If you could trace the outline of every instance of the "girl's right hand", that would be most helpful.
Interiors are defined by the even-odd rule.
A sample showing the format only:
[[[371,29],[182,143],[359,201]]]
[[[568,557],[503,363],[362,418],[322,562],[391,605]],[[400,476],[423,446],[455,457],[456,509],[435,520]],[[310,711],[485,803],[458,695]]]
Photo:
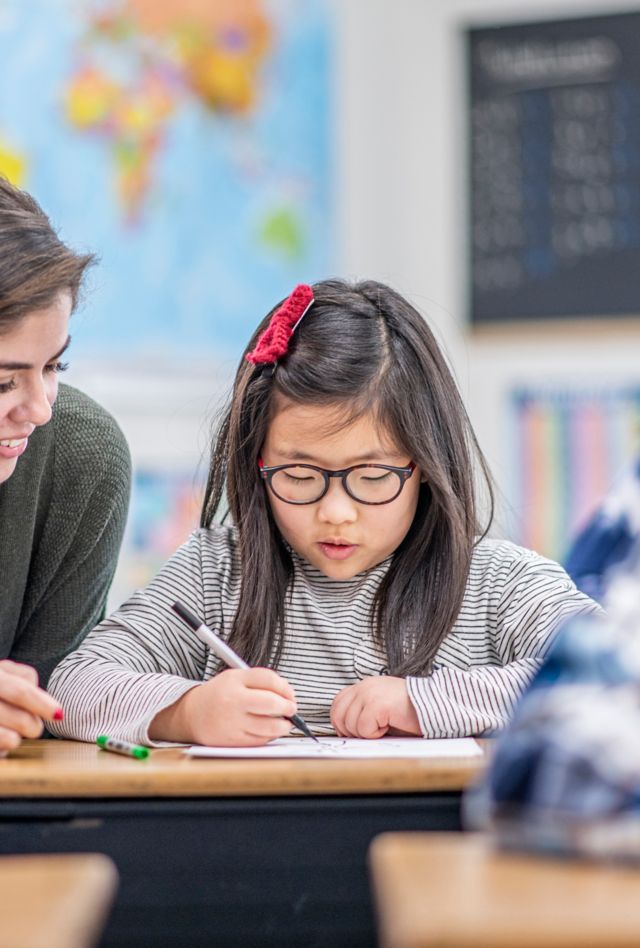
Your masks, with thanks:
[[[38,674],[32,667],[9,660],[0,660],[0,756],[5,756],[10,751],[18,747],[23,738],[38,738],[43,730],[43,721],[62,717],[58,703],[38,686]]]
[[[206,682],[188,691],[177,702],[157,714],[148,730],[151,740],[164,740],[216,746],[258,746],[288,733],[294,725],[286,719],[296,713],[295,693],[290,684],[273,670],[258,667],[244,670],[228,669]]]

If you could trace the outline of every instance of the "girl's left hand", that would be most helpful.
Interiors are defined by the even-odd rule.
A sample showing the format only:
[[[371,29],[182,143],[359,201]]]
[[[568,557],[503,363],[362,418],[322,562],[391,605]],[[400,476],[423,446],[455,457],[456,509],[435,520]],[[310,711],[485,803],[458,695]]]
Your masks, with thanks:
[[[382,676],[366,678],[356,684],[343,689],[334,699],[331,710],[331,722],[339,736],[373,739],[379,738],[391,731],[411,735],[422,735],[417,715],[409,697],[405,680],[399,677]]]

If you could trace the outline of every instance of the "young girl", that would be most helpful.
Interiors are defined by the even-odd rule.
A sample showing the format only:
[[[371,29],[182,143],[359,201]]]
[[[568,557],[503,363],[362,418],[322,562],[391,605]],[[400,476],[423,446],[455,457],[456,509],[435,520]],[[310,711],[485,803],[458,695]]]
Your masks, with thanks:
[[[598,610],[556,564],[508,542],[478,539],[472,453],[480,454],[456,386],[434,338],[420,314],[398,294],[380,283],[327,281],[299,288],[259,325],[238,370],[231,401],[213,451],[201,525],[146,589],[138,592],[58,666],[50,690],[65,711],[65,722],[53,726],[59,735],[93,741],[100,732],[142,743],[170,741],[223,745],[257,745],[285,734],[292,727],[286,718],[298,712],[315,733],[377,739],[387,733],[446,738],[481,733],[505,725],[516,700],[536,670],[558,624],[572,614]],[[225,639],[254,668],[226,670],[171,609],[178,599]],[[213,523],[225,489],[233,525]]]

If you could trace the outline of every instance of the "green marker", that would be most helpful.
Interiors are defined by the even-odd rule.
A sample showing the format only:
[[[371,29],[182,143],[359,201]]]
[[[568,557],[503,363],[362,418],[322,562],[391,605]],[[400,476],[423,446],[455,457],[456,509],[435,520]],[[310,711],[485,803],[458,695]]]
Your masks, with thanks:
[[[111,738],[105,735],[102,735],[97,738],[96,742],[101,749],[110,751],[132,757],[141,760],[147,758],[150,752],[148,748],[125,741]]]

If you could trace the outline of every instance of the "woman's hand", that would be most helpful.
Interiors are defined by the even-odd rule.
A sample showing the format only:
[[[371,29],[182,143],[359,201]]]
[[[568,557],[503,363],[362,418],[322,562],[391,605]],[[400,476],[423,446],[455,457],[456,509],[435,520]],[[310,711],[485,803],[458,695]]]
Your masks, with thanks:
[[[372,739],[379,738],[388,733],[399,733],[407,735],[422,735],[417,715],[408,694],[405,679],[391,676],[367,677],[356,684],[343,689],[334,699],[331,710],[331,721],[338,735],[342,737],[352,737]]]
[[[32,667],[7,660],[0,660],[0,756],[5,756],[9,751],[18,747],[23,738],[38,738],[43,730],[43,720],[61,719],[62,713],[57,702],[38,686],[38,674]]]
[[[245,670],[231,669],[223,671],[208,681],[189,690],[176,702],[156,715],[149,729],[150,739],[194,743],[217,746],[258,746],[288,733],[293,726],[286,718],[296,713],[295,694],[290,684],[274,671],[264,668],[253,668]]]

